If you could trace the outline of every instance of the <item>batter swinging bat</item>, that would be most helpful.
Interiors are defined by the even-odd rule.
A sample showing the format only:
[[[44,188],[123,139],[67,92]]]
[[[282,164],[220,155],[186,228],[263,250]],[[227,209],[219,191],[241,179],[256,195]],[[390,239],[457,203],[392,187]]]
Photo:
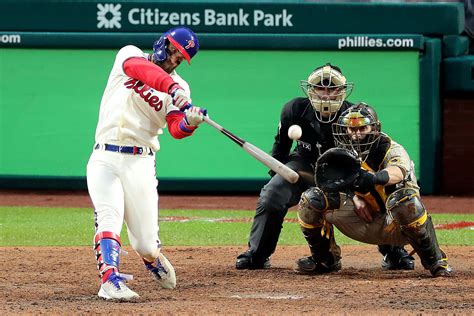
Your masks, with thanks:
[[[291,183],[295,183],[298,181],[299,177],[298,173],[288,167],[265,152],[254,145],[238,137],[221,126],[208,117],[204,115],[204,121],[210,125],[218,130],[233,141],[244,149],[248,153],[255,158],[261,162],[266,166],[281,176],[286,180]]]

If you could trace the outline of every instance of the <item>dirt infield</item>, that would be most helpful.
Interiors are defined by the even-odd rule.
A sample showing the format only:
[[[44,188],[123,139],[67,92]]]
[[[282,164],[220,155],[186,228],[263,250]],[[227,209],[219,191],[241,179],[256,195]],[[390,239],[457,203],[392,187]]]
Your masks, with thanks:
[[[235,257],[247,247],[166,247],[165,252],[176,268],[178,285],[175,290],[161,290],[143,267],[138,256],[129,247],[130,256],[122,258],[122,272],[133,274],[135,279],[130,282],[130,287],[141,295],[141,299],[134,303],[112,303],[99,300],[96,295],[99,286],[94,258],[91,247],[4,247],[0,248],[0,314],[44,313],[49,314],[101,314],[259,314],[363,314],[473,314],[474,308],[474,247],[443,247],[450,256],[450,262],[456,270],[456,277],[449,279],[433,279],[422,267],[417,257],[415,270],[406,272],[383,271],[380,267],[380,257],[375,246],[342,246],[343,268],[339,273],[317,276],[303,276],[293,273],[294,261],[308,253],[304,246],[278,247],[272,258],[272,270],[239,271],[234,268]],[[0,205],[25,205],[91,207],[90,200],[85,192],[52,192],[32,193],[0,191]],[[198,197],[172,196],[162,196],[160,202],[161,208],[254,209],[257,197],[205,196]],[[474,199],[426,197],[424,202],[432,212],[474,213]]]

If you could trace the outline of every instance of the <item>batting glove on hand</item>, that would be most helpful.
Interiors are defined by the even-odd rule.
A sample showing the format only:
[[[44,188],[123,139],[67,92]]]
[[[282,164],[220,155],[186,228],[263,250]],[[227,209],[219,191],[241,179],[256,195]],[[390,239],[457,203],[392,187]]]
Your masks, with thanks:
[[[175,85],[172,85],[169,91],[169,93],[171,96],[173,105],[177,107],[181,110],[191,107],[190,99],[188,95],[182,87],[178,84],[173,84]]]
[[[205,114],[206,116],[207,114],[207,110],[199,107],[193,106],[191,106],[191,107],[185,110],[185,120],[187,124],[187,125],[196,126],[203,122]]]

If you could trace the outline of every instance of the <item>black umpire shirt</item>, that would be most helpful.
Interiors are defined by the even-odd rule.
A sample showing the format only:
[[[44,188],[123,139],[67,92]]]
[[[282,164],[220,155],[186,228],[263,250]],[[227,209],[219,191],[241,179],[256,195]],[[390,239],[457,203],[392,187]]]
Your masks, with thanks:
[[[332,123],[336,121],[340,114],[353,105],[345,100],[337,114],[336,119],[329,123],[322,123],[316,118],[315,111],[307,97],[299,97],[293,99],[284,105],[281,114],[279,127],[272,150],[272,156],[283,163],[287,163],[293,140],[288,137],[288,130],[291,125],[299,125],[302,129],[302,135],[293,151],[297,152],[305,161],[314,164],[320,155],[329,149],[335,147],[332,131]]]

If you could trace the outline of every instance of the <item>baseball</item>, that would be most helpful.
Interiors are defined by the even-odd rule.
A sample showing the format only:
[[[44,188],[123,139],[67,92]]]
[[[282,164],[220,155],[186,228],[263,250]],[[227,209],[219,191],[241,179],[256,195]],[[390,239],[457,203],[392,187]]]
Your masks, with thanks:
[[[293,125],[289,127],[288,132],[288,136],[290,139],[297,140],[302,136],[302,130],[300,126],[298,125]]]

